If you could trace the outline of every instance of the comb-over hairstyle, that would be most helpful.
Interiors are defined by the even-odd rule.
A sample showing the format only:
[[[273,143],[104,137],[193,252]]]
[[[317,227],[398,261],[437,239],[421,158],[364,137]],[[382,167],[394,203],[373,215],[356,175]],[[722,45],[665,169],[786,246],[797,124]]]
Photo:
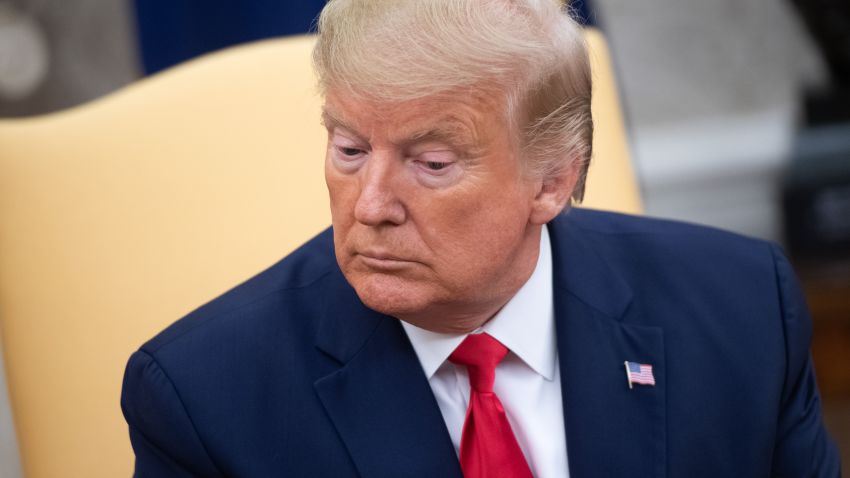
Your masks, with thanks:
[[[526,172],[547,179],[574,167],[580,175],[571,197],[576,201],[582,200],[586,175],[592,151],[591,80],[586,48],[579,25],[565,12],[558,0],[329,0],[318,20],[318,41],[312,55],[322,95],[330,90],[374,101],[401,102],[441,94],[479,89],[503,95],[509,120],[517,132]]]

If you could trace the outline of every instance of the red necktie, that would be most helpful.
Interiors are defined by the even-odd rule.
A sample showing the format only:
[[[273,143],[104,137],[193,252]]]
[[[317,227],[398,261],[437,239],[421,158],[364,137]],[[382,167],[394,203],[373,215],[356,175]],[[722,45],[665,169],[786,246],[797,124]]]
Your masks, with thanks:
[[[460,456],[461,467],[465,478],[531,478],[532,474],[513,433],[501,402],[493,391],[495,376],[495,368],[508,352],[507,348],[487,333],[469,334],[448,359],[452,362],[467,367],[471,389],[470,400],[461,437]]]

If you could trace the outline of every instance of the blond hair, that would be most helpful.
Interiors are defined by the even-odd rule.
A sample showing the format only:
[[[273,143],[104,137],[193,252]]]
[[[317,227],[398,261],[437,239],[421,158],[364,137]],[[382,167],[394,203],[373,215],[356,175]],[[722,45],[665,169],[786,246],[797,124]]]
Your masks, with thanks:
[[[404,101],[471,88],[490,88],[503,94],[510,120],[520,133],[521,150],[528,171],[544,178],[556,176],[571,168],[579,170],[579,178],[571,197],[578,202],[582,199],[586,174],[592,152],[591,81],[586,48],[579,26],[563,9],[558,0],[330,0],[318,19],[318,41],[312,55],[322,94],[332,89],[381,101]]]

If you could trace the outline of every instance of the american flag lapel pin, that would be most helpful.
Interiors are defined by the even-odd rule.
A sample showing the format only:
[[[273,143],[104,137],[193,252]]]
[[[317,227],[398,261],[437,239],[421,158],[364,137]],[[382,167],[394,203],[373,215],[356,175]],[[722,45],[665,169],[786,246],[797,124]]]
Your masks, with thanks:
[[[641,364],[636,362],[626,361],[624,362],[629,388],[632,389],[634,384],[638,384],[654,386],[655,385],[655,381],[652,368],[652,365],[646,364]]]

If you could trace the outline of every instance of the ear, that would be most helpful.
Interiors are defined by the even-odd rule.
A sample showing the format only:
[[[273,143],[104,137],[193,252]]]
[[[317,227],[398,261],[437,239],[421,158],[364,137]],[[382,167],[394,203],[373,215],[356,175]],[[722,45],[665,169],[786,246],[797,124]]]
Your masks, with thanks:
[[[578,179],[578,169],[575,165],[575,160],[572,166],[558,175],[541,179],[538,184],[539,188],[533,202],[529,222],[536,225],[542,225],[547,223],[556,217],[568,205]]]

